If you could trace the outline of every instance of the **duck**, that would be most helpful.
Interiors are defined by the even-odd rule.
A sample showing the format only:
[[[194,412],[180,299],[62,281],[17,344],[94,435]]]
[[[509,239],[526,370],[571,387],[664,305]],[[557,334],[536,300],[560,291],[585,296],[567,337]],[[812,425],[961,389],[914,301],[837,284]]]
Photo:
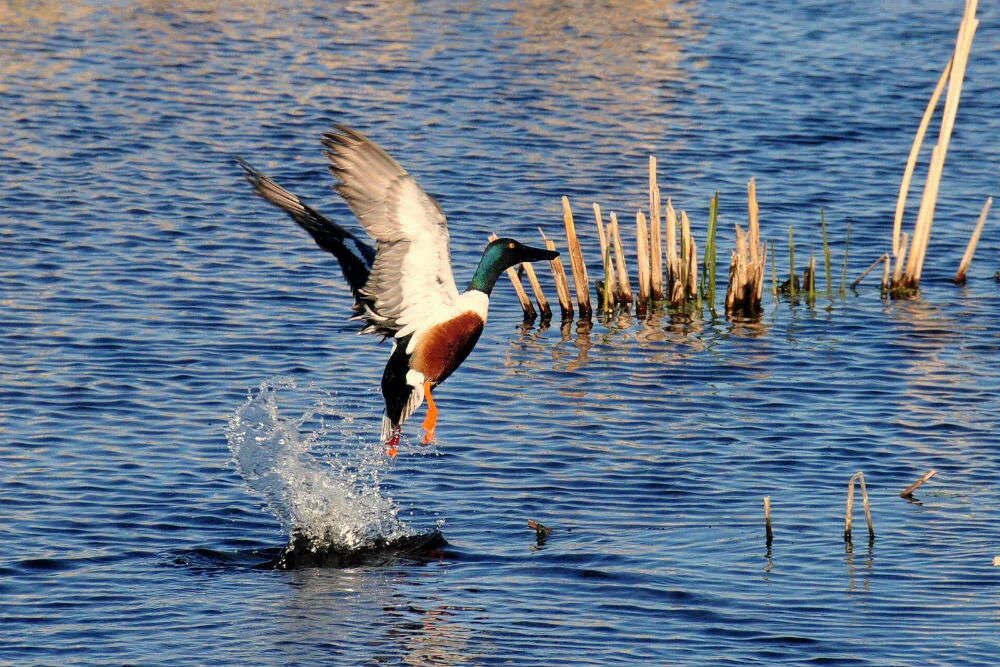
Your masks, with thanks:
[[[397,455],[403,425],[426,400],[427,410],[423,425],[423,444],[434,444],[438,413],[432,391],[454,373],[477,344],[487,322],[490,296],[502,272],[523,262],[551,260],[559,255],[556,251],[528,246],[510,237],[493,240],[485,248],[466,290],[459,292],[452,270],[447,220],[440,206],[392,156],[362,133],[342,124],[321,135],[324,153],[335,181],[334,190],[341,196],[375,244],[374,249],[359,236],[316,210],[241,158],[235,158],[256,194],[288,214],[321,248],[334,255],[354,298],[353,316],[364,324],[360,333],[379,335],[393,344],[381,378],[381,389],[385,405],[380,438],[390,458]]]

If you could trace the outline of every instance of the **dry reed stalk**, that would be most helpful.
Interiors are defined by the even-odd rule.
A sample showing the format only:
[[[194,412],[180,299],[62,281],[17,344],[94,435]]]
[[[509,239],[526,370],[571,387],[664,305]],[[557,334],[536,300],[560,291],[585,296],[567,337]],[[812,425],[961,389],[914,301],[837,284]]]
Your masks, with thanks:
[[[883,255],[879,256],[872,264],[867,267],[851,285],[851,289],[857,289],[857,288],[868,274],[876,268],[880,263],[889,261],[889,253],[883,253]]]
[[[865,483],[865,479],[862,471],[857,471],[851,477],[848,485],[846,506],[844,536],[845,542],[851,542],[852,538],[852,530],[855,482],[860,482],[862,501],[869,534],[869,540],[873,541],[875,537],[874,527],[872,518],[869,498]]]
[[[557,257],[549,261],[552,271],[558,299],[560,304],[561,314],[562,321],[572,320],[573,316],[573,309],[567,280],[564,267],[560,258]],[[547,238],[542,230],[539,230],[544,241],[546,248],[551,251],[555,251],[556,247],[554,241]]]
[[[646,217],[641,211],[636,211],[636,223],[638,286],[637,312],[641,315],[645,313],[649,298],[651,277],[650,273],[648,241],[648,229]]]
[[[890,285],[899,285],[902,278],[903,267],[906,260],[909,244],[909,236],[907,232],[903,232],[901,235],[900,245],[901,243],[900,252],[896,259],[896,264],[891,281]]]
[[[547,321],[551,319],[552,315],[552,310],[544,293],[533,266],[530,262],[524,262],[522,266],[532,289],[540,314],[542,320]]]
[[[810,255],[810,259],[806,269],[804,277],[806,296],[810,304],[815,302],[816,295],[815,282],[816,264],[814,255]]]
[[[608,240],[608,235],[603,222],[603,216],[599,204],[593,202],[593,207],[601,252],[604,277],[599,301],[606,315],[614,309],[616,287],[615,273]]]
[[[883,263],[883,274],[880,286],[881,291],[884,292],[888,291],[891,287],[891,274],[890,270],[891,262],[890,258],[886,257]]]
[[[983,227],[992,204],[992,197],[988,197],[985,202],[982,209],[976,226],[969,241],[954,279],[957,284],[964,284],[966,281],[966,272],[975,252]]]
[[[766,547],[771,547],[773,540],[773,536],[771,516],[771,505],[769,496],[764,496],[763,501],[763,506],[765,523]]]
[[[682,281],[684,288],[683,292],[685,300],[697,297],[697,279],[698,273],[697,246],[691,233],[689,219],[685,211],[681,210],[681,269]]]
[[[589,280],[580,245],[576,233],[573,216],[568,197],[562,196],[563,219],[567,237],[567,241],[575,287],[580,318],[586,320],[591,318],[592,312],[589,290]]]
[[[671,295],[671,301],[674,290],[675,283],[679,280],[680,264],[677,248],[677,228],[678,222],[676,212],[672,205],[671,199],[668,197],[666,204],[666,288],[667,294]]]
[[[525,321],[533,320],[538,316],[524,288],[521,280],[517,272],[513,266],[505,270],[512,284],[523,311]],[[492,232],[488,238],[490,242],[497,240],[497,235]]]
[[[900,255],[904,250],[906,243],[901,237],[905,205],[916,164],[923,140],[941,95],[949,78],[954,58],[952,56],[946,65],[928,102],[914,138],[904,171],[897,200],[893,228],[893,239],[892,253],[896,260],[898,273],[902,270]]]
[[[748,183],[748,230],[745,234],[739,225],[735,226],[737,239],[736,248],[732,256],[729,282],[726,298],[726,314],[750,317],[760,314],[767,254],[765,245],[760,242],[759,219],[759,208],[757,203],[755,181],[752,177]]]
[[[979,22],[975,17],[978,0],[967,0],[956,42],[952,66],[949,74],[948,89],[941,121],[938,142],[933,150],[918,214],[902,284],[894,287],[915,290],[919,284],[937,201],[938,190],[959,104],[969,52]]]
[[[748,241],[751,264],[756,264],[759,254],[760,239],[759,220],[759,207],[756,194],[756,185],[755,178],[751,177],[748,182],[747,190],[748,192]]]
[[[633,299],[624,254],[622,247],[619,227],[617,217],[615,213],[611,211],[609,225],[611,229],[609,233],[609,241],[614,245],[614,253],[617,272],[617,283],[618,292],[615,299],[620,303],[627,304],[631,304]]]
[[[650,298],[655,301],[661,301],[664,295],[663,278],[663,258],[661,220],[660,214],[661,206],[661,193],[657,183],[657,162],[654,156],[649,157],[649,191],[650,207],[649,211],[650,265],[651,280],[650,285]]]
[[[710,310],[714,311],[716,287],[717,259],[716,242],[718,223],[719,194],[717,190],[709,202],[709,215],[702,275],[702,295],[707,299]]]
[[[912,498],[914,491],[925,483],[937,474],[935,470],[932,469],[923,475],[913,483],[905,488],[900,494],[900,497],[908,499]]]

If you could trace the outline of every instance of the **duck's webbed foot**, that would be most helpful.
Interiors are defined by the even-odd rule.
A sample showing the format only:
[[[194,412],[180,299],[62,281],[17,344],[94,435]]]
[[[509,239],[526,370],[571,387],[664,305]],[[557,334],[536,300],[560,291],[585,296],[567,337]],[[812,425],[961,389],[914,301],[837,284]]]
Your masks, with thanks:
[[[431,382],[425,382],[423,386],[424,392],[424,396],[428,404],[427,414],[422,425],[425,432],[422,444],[427,445],[433,444],[435,439],[435,433],[438,411],[434,402],[431,391]]]

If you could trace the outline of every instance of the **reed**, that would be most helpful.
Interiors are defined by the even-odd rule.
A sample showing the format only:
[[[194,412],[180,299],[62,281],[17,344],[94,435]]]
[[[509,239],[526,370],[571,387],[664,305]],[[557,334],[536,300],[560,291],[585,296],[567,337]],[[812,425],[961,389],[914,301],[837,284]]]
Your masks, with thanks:
[[[828,240],[827,227],[825,215],[825,209],[821,209],[821,236],[824,259],[826,294],[827,298],[832,299],[833,294],[832,289],[832,260],[831,251]]]
[[[966,0],[963,16],[956,39],[956,43],[950,67],[948,71],[947,93],[941,119],[937,143],[932,152],[920,205],[904,269],[897,284],[892,285],[894,292],[901,296],[918,289],[934,216],[940,183],[961,95],[965,72],[973,38],[979,22],[975,17],[979,0]]]
[[[816,295],[816,263],[814,254],[810,254],[810,258],[804,273],[804,281],[803,289],[805,293],[807,301],[811,306],[815,303]]]
[[[573,216],[568,197],[562,196],[563,218],[575,287],[580,318],[584,320],[591,319],[592,311],[589,289],[589,280],[585,263],[583,259],[582,250],[577,237]]]
[[[682,291],[682,300],[697,299],[697,282],[698,272],[697,245],[691,233],[690,220],[683,209],[680,214],[681,222],[681,259]]]
[[[646,218],[642,211],[636,211],[636,238],[638,282],[637,314],[641,316],[645,314],[649,300],[651,279],[650,268],[650,261],[648,245],[648,227]]]
[[[608,234],[603,223],[603,216],[599,204],[593,202],[593,207],[598,234],[604,273],[603,283],[600,290],[601,300],[601,306],[606,316],[615,308],[615,272],[608,240]]]
[[[863,472],[858,470],[850,477],[848,485],[844,526],[844,536],[845,542],[850,543],[852,540],[852,531],[855,483],[859,481],[863,507],[869,534],[869,542],[874,541],[875,537],[875,532],[871,512],[870,503]]]
[[[617,272],[617,285],[618,291],[616,299],[619,303],[626,304],[632,304],[633,298],[626,263],[621,241],[620,231],[616,214],[612,211],[609,216],[611,229],[609,241],[613,244],[614,248],[615,261]]]
[[[773,539],[773,534],[771,516],[771,509],[770,496],[764,496],[763,501],[763,506],[765,525],[766,545],[769,549],[772,545]]]
[[[668,197],[665,209],[666,231],[666,295],[673,301],[675,285],[680,280],[680,260],[677,248],[677,230],[678,222],[676,212],[672,205],[672,200]]]
[[[552,533],[552,529],[534,520],[528,520],[527,524],[528,528],[535,531],[537,546],[543,546],[551,533]]]
[[[566,273],[560,257],[557,257],[549,261],[552,271],[558,299],[560,306],[562,321],[573,320],[573,308]],[[539,230],[543,239],[546,248],[551,251],[556,251],[556,246],[554,241],[546,237],[543,230]]]
[[[988,197],[983,206],[978,220],[967,246],[954,279],[956,284],[964,284],[966,281],[966,274],[974,254],[983,228],[988,214],[992,204],[992,197]]]
[[[661,219],[661,193],[657,183],[657,162],[655,156],[649,156],[649,235],[650,243],[649,247],[651,280],[650,281],[650,298],[654,301],[662,301],[664,297],[663,276],[663,257]]]
[[[541,319],[544,323],[552,319],[552,310],[544,293],[533,266],[529,261],[522,264],[524,272],[527,277],[535,298],[537,304]]]
[[[778,287],[776,262],[772,260],[771,264],[772,292],[772,297],[777,299],[779,291],[779,287]],[[774,257],[774,243],[773,240],[770,244],[770,255]]]
[[[710,200],[708,226],[706,237],[706,242],[703,261],[703,287],[702,294],[708,304],[709,309],[714,311],[715,305],[717,261],[717,250],[716,243],[718,219],[719,194],[717,190]]]
[[[506,268],[506,273],[512,284],[523,311],[524,320],[527,322],[533,321],[538,316],[525,290],[519,275],[514,267]],[[498,236],[492,232],[488,238],[490,242],[497,240]],[[522,264],[527,265],[528,263]]]
[[[851,289],[855,290],[867,276],[870,273],[881,263],[886,263],[890,261],[889,253],[884,253],[879,257],[866,268],[851,285]]]
[[[936,470],[933,469],[927,472],[914,482],[901,491],[900,496],[905,499],[912,499],[914,491],[915,491],[921,486],[937,474]]]

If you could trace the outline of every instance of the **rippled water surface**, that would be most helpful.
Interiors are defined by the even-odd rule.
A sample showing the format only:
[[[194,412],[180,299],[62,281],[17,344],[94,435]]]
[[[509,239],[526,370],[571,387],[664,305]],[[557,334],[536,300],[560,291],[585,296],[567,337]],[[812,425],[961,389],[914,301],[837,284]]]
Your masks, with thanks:
[[[657,154],[666,193],[689,213],[703,245],[708,197],[721,195],[720,255],[728,257],[734,223],[745,220],[745,179],[757,177],[764,232],[787,273],[787,228],[794,224],[798,261],[820,251],[819,210],[829,220],[836,292],[850,222],[850,279],[887,248],[899,177],[920,113],[954,42],[961,2],[872,3],[319,3],[110,2],[0,4],[0,664],[964,664],[994,664],[1000,651],[1000,460],[1000,226],[992,214],[965,288],[949,283],[983,200],[996,192],[1000,148],[1000,10],[983,3],[919,299],[883,301],[874,282],[812,305],[766,297],[761,322],[734,324],[714,315],[597,321],[592,328],[524,325],[508,282],[497,285],[489,326],[473,355],[437,393],[441,415],[436,448],[418,446],[419,419],[394,463],[378,456],[379,381],[388,349],[347,322],[350,296],[334,263],[293,223],[251,193],[231,157],[241,155],[338,220],[352,220],[332,191],[317,137],[335,121],[357,126],[397,156],[449,213],[455,274],[464,285],[491,230],[535,242],[539,226],[562,243],[560,195],[571,196],[590,260],[598,247],[588,208],[594,200],[628,220],[645,203],[646,158]],[[441,529],[450,545],[426,558],[343,569],[259,570],[298,525],[344,541]],[[841,537],[846,480],[857,469],[865,471],[878,537],[869,544],[862,522],[849,549]],[[907,504],[898,491],[932,467],[939,473]],[[766,546],[760,504],[772,497],[775,541]],[[554,528],[541,545],[527,520]]]

